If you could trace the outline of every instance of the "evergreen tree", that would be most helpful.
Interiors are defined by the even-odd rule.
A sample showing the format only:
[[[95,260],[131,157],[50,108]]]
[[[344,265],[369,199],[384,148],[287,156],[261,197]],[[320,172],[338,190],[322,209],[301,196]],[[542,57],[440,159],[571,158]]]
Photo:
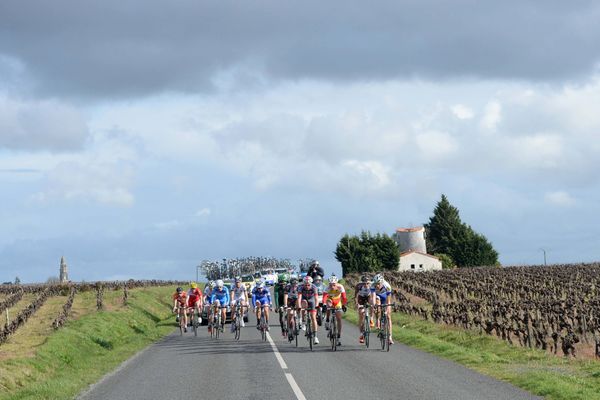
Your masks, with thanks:
[[[459,267],[468,267],[490,265],[494,265],[498,264],[498,254],[489,241],[482,235],[476,232],[468,225],[461,221],[458,209],[450,204],[446,196],[442,195],[441,199],[434,210],[434,215],[430,218],[429,223],[425,225],[426,231],[426,237],[428,250],[433,253],[440,253],[448,255]]]
[[[338,243],[335,253],[336,258],[342,265],[342,269],[343,275],[355,272],[377,272],[383,269],[398,269],[399,251],[397,245],[391,237],[385,234],[379,234],[373,235],[367,231],[362,231],[360,236],[350,236],[347,234],[342,237]]]

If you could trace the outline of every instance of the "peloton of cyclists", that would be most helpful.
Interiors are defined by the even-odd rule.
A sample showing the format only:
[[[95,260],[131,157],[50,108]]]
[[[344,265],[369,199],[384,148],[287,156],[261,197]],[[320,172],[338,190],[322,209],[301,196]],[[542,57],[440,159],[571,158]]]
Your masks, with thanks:
[[[335,308],[335,317],[337,321],[338,330],[337,339],[337,346],[341,346],[342,319],[342,315],[341,311],[346,311],[347,298],[344,286],[338,283],[338,278],[334,273],[329,279],[329,284],[326,288],[323,295],[323,301],[328,307],[326,315],[326,330],[329,330],[330,308]]]
[[[236,308],[241,307],[242,318],[241,322],[241,326],[244,327],[245,325],[243,317],[244,312],[243,308],[247,306],[248,302],[248,296],[247,292],[246,287],[242,282],[241,277],[236,277],[234,285],[231,291],[231,314],[232,318],[231,328],[231,332],[235,331]]]
[[[286,325],[284,322],[284,303],[285,288],[289,280],[288,275],[283,273],[278,275],[278,280],[274,287],[274,294],[275,312],[279,314],[279,318],[282,336],[285,337],[287,333],[286,330]]]
[[[252,292],[252,303],[256,314],[257,322],[257,329],[261,328],[260,327],[260,320],[261,314],[264,310],[265,315],[266,327],[267,332],[269,329],[268,325],[269,323],[269,308],[271,305],[271,298],[269,289],[266,287],[265,283],[261,280],[256,285]]]

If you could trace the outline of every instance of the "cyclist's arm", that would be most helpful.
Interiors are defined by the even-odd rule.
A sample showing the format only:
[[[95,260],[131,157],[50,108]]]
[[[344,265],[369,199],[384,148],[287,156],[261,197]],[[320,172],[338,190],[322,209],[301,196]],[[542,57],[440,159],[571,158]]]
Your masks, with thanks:
[[[254,290],[252,293],[252,306],[255,307],[256,301],[256,294]]]
[[[274,298],[275,308],[278,309],[279,307],[279,291],[280,291],[278,286],[276,286],[274,292]]]
[[[284,292],[284,300],[283,304],[285,308],[286,307],[287,309],[288,305],[288,294]]]
[[[323,294],[323,303],[326,304],[328,297],[328,292],[324,291]]]
[[[228,291],[225,291],[225,304],[221,304],[224,305],[229,305],[230,301],[230,296]]]
[[[345,289],[342,287],[341,295],[342,305],[345,306],[347,305],[347,298]]]

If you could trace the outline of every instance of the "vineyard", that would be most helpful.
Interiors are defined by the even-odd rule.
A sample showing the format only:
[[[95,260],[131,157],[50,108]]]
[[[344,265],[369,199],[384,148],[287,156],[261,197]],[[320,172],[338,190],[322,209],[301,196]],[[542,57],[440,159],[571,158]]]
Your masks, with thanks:
[[[386,272],[385,277],[392,286],[398,311],[440,323],[477,331],[482,334],[495,335],[511,344],[542,349],[556,354],[560,351],[565,356],[577,357],[577,349],[589,349],[595,357],[600,357],[600,264],[559,265],[544,267],[473,268],[426,272]],[[350,288],[357,283],[359,275],[346,276]]]
[[[70,315],[75,298],[78,293],[93,292],[96,296],[96,309],[101,311],[104,307],[104,291],[122,291],[122,303],[127,304],[129,290],[139,288],[158,286],[177,285],[181,282],[150,280],[144,280],[138,281],[130,280],[123,282],[73,283],[61,285],[34,284],[30,285],[8,285],[0,286],[0,315],[7,315],[6,321],[0,331],[0,345],[6,343],[9,338],[25,325],[25,324],[49,299],[61,297],[66,298],[62,307],[51,324],[54,329],[58,329],[66,323]],[[9,317],[8,311],[16,309],[14,313]]]

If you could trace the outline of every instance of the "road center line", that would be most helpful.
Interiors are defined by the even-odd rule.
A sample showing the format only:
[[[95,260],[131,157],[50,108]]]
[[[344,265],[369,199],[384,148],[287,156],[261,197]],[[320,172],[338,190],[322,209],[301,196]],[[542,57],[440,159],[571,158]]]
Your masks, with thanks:
[[[269,342],[282,369],[286,370],[288,369],[287,365],[283,359],[276,346],[269,333],[267,331],[267,337]]]
[[[285,374],[286,378],[298,400],[306,400],[306,399],[297,383],[291,373],[285,371],[288,369],[286,364],[278,350],[276,345],[272,339],[269,333],[267,331],[266,335],[268,340],[279,363]]]

